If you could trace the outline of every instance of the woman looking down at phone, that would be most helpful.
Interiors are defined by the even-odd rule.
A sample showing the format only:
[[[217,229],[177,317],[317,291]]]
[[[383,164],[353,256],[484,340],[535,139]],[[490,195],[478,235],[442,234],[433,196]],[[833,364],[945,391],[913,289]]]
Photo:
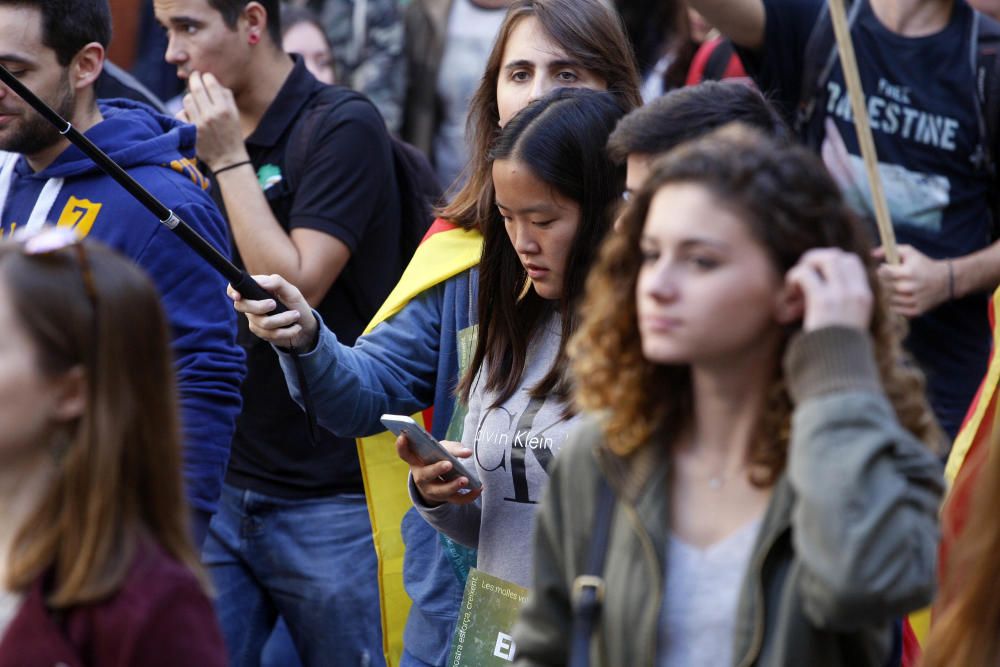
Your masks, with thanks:
[[[539,509],[533,587],[514,632],[518,666],[565,665],[569,657],[574,595],[583,573],[602,577],[604,597],[589,647],[590,665],[883,667],[890,663],[894,620],[928,603],[934,590],[938,504],[942,489],[941,466],[926,443],[941,441],[918,372],[903,359],[898,328],[878,287],[867,238],[820,161],[801,147],[786,147],[742,127],[730,127],[669,152],[631,203],[588,280],[582,323],[571,345],[579,404],[590,412],[556,461],[549,490]],[[589,571],[598,497],[611,500],[602,572]]]
[[[469,479],[462,477],[447,483],[438,478],[453,467],[448,461],[425,465],[402,438],[397,444],[398,452],[411,468],[411,495],[418,510],[433,526],[461,544],[478,549],[478,569],[526,587],[530,580],[530,539],[534,510],[548,479],[547,472],[575,418],[567,401],[570,389],[564,343],[577,326],[576,309],[588,271],[599,244],[612,223],[614,209],[624,183],[624,170],[612,163],[605,150],[607,138],[624,111],[611,94],[582,90],[560,90],[528,106],[506,125],[490,154],[495,194],[492,214],[482,225],[485,249],[480,267],[479,332],[472,360],[458,390],[468,406],[460,443],[445,443],[456,456],[472,459],[484,488],[468,492]]]
[[[258,282],[290,308],[290,312],[269,317],[274,302],[244,301],[232,291],[236,309],[247,314],[252,332],[277,346],[290,391],[301,403],[301,393],[292,363],[282,349],[293,343],[298,349],[320,425],[343,437],[370,436],[384,431],[379,419],[383,413],[411,414],[433,406],[433,420],[426,429],[439,439],[460,437],[463,413],[455,400],[455,388],[464,369],[466,347],[475,323],[479,256],[481,252],[480,220],[492,212],[492,185],[488,153],[501,128],[528,103],[559,87],[583,87],[610,91],[628,111],[642,103],[634,58],[618,16],[603,0],[513,0],[500,29],[479,88],[470,104],[468,126],[472,155],[464,184],[433,226],[436,233],[422,245],[390,298],[397,305],[378,317],[373,328],[352,347],[343,345],[315,316],[297,289],[279,276],[256,276]],[[402,520],[402,535],[406,545],[403,572],[407,594],[412,601],[406,627],[402,665],[445,665],[465,581],[460,573],[475,561],[475,553],[448,543],[411,508]],[[474,246],[471,261],[457,263],[450,254],[428,260],[424,251],[445,237]],[[427,271],[429,279],[413,282],[412,274]],[[396,529],[398,524],[381,526],[384,533]],[[459,563],[450,555],[462,554]]]

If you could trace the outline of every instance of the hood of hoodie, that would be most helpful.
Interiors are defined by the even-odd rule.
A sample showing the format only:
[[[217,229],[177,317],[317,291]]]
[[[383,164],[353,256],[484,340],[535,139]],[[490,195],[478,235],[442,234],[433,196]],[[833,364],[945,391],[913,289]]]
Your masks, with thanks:
[[[98,101],[103,120],[83,134],[126,170],[141,166],[165,165],[181,157],[194,158],[196,130],[194,126],[157,112],[147,105],[127,99],[113,99]],[[43,179],[76,177],[101,171],[95,162],[72,144],[50,166],[34,174],[24,159],[19,160],[16,169],[19,176]]]

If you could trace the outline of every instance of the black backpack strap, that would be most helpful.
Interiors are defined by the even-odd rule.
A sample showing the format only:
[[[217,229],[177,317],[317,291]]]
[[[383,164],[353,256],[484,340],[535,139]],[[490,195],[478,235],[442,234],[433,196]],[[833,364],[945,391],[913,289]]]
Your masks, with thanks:
[[[971,158],[975,167],[985,172],[990,184],[991,240],[1000,239],[1000,193],[997,181],[997,165],[1000,152],[1000,70],[997,63],[1000,58],[1000,23],[993,19],[976,11],[973,19],[970,40],[970,60],[975,82],[975,98],[979,139],[976,149]]]
[[[359,94],[341,86],[322,86],[310,97],[303,112],[293,123],[286,146],[285,155],[302,156],[291,160],[286,159],[282,170],[290,191],[294,192],[298,187],[304,167],[313,148],[312,141],[316,125],[324,116],[346,102],[353,100],[368,100]]]
[[[799,100],[793,125],[795,135],[808,144],[806,133],[815,111],[816,102],[822,96],[823,90],[839,57],[836,41],[829,13],[828,3],[824,2],[811,31],[805,47],[801,82],[799,92]],[[853,28],[865,0],[846,0],[849,6],[847,20],[849,30]]]
[[[701,81],[721,81],[724,77],[727,69],[734,53],[734,48],[732,42],[727,38],[723,38],[714,47],[707,60],[701,76]]]
[[[395,137],[391,137],[392,149],[401,217],[399,244],[401,265],[405,269],[434,219],[434,208],[444,202],[443,189],[438,182],[437,177],[426,156],[417,148]]]
[[[592,528],[586,567],[583,573],[574,580],[571,596],[573,615],[569,667],[587,667],[589,663],[589,651],[590,641],[599,618],[604,598],[605,586],[603,575],[613,517],[615,498],[613,491],[603,476],[599,476],[597,488],[597,501]]]

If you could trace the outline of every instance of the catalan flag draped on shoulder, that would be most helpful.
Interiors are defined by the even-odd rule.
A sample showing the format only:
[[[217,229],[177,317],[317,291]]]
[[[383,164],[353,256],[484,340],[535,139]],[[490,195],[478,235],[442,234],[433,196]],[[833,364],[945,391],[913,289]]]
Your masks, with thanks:
[[[400,527],[404,515],[411,506],[407,485],[408,466],[397,457],[394,445],[395,437],[387,431],[373,436],[358,439],[358,450],[378,561],[384,647],[389,667],[398,664],[403,642],[403,632],[410,606],[410,600],[404,589],[402,576],[404,548]],[[401,310],[412,300],[427,290],[465,272],[479,263],[482,252],[482,235],[476,230],[467,230],[440,219],[431,226],[396,286],[365,330],[366,334]],[[432,407],[412,417],[431,431]]]
[[[993,337],[993,347],[986,375],[968,411],[964,422],[953,444],[946,466],[945,475],[949,488],[942,510],[942,538],[939,553],[939,574],[945,572],[950,551],[965,525],[970,510],[973,487],[984,461],[1000,434],[1000,421],[996,418],[1000,404],[1000,356],[997,351],[1000,340],[1000,332],[996,320],[996,313],[1000,303],[1000,287],[994,292],[989,305],[989,316]],[[930,610],[909,617],[903,667],[916,667],[919,661],[919,645],[925,637],[930,623]]]

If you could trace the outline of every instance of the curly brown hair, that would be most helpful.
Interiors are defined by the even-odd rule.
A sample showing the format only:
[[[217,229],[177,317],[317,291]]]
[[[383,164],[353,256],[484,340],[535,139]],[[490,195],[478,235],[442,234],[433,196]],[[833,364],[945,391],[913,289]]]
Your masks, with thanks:
[[[857,254],[863,260],[875,300],[870,330],[883,387],[902,425],[930,445],[941,443],[941,433],[926,402],[923,377],[900,347],[906,324],[891,313],[879,286],[867,234],[846,204],[821,162],[804,148],[782,144],[747,127],[730,125],[698,140],[682,145],[656,162],[645,185],[623,213],[618,232],[606,239],[597,262],[588,278],[580,325],[569,346],[576,382],[575,399],[579,408],[603,412],[603,429],[611,450],[626,457],[650,441],[673,443],[691,420],[693,399],[689,366],[653,364],[643,357],[634,296],[641,262],[640,239],[652,198],[663,185],[681,183],[701,185],[748,226],[753,237],[765,248],[780,273],[785,274],[811,248],[834,247]],[[751,482],[762,489],[773,485],[785,468],[793,407],[779,362],[747,456]],[[800,324],[789,326],[783,347]]]

